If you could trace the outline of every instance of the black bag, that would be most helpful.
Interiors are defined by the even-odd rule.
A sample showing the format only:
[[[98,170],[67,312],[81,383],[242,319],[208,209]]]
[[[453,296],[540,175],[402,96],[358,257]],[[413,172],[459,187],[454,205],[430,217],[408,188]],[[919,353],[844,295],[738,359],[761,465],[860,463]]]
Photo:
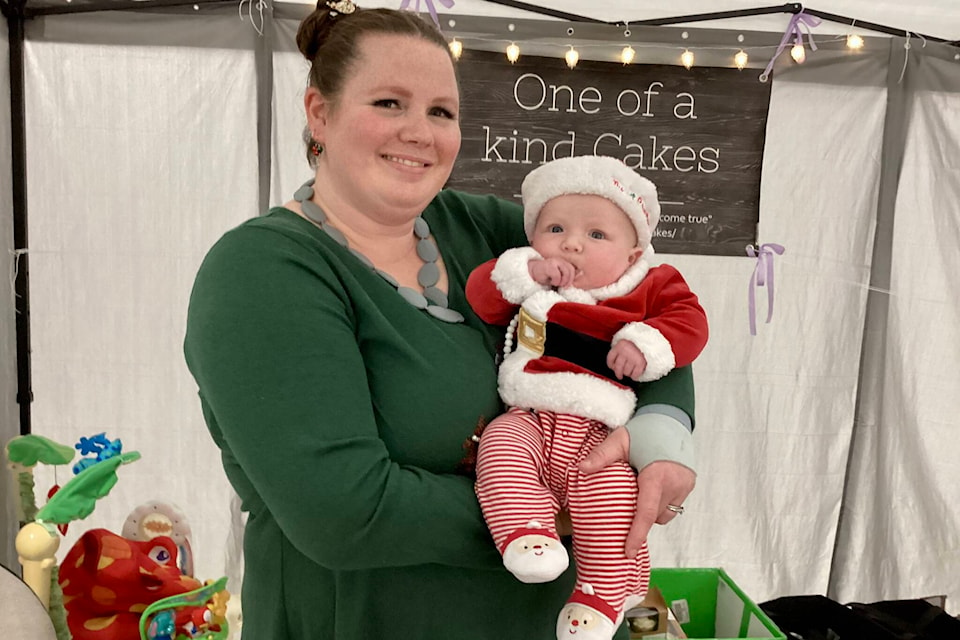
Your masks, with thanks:
[[[960,621],[946,613],[943,609],[923,600],[898,600],[894,601],[883,601],[870,604],[851,603],[849,607],[862,616],[894,632],[898,638],[909,640],[960,640]]]
[[[808,596],[788,596],[762,603],[758,605],[791,640],[901,640],[900,638],[875,622],[824,596],[812,595]]]
[[[791,640],[960,640],[960,621],[950,616],[941,608],[922,600],[883,601],[869,604],[855,603],[843,605],[823,596],[789,596],[761,603],[760,607]]]

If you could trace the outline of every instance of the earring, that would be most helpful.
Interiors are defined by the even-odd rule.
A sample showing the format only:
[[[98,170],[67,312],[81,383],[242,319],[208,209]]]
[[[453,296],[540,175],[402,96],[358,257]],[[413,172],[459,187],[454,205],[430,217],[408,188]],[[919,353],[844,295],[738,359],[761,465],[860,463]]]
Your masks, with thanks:
[[[314,157],[318,157],[322,152],[323,148],[320,144],[315,141],[311,141],[310,148],[310,152]]]

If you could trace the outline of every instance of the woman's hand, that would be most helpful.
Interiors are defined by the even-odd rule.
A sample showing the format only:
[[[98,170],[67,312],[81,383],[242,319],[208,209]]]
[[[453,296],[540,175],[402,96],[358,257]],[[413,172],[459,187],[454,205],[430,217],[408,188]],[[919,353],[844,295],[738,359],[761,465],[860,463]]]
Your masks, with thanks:
[[[667,505],[680,506],[695,487],[696,475],[691,469],[676,462],[662,460],[651,463],[639,471],[637,476],[638,492],[636,513],[625,543],[625,553],[628,558],[633,558],[647,538],[654,523],[666,524],[679,514],[667,508]],[[615,462],[627,462],[629,455],[629,434],[625,428],[617,428],[580,463],[580,469],[586,474],[594,473]]]

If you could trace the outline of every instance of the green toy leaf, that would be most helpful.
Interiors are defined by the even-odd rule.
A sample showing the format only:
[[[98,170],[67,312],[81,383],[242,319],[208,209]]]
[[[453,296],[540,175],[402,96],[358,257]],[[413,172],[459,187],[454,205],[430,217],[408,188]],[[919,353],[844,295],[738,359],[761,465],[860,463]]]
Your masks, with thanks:
[[[13,438],[7,445],[7,455],[9,460],[27,467],[33,467],[39,462],[50,465],[57,465],[68,464],[73,458],[75,454],[75,448],[60,444],[38,435],[29,434]]]
[[[37,514],[37,520],[46,523],[64,524],[87,517],[94,510],[97,500],[107,495],[117,481],[116,469],[122,464],[126,464],[140,458],[139,452],[131,451],[101,461],[88,467],[75,476],[58,491]]]

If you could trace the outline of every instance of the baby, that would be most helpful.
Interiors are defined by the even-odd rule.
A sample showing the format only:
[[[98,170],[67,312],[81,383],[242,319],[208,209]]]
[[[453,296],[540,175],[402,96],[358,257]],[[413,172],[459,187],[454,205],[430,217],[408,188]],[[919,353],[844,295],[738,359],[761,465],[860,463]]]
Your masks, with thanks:
[[[660,215],[655,185],[612,157],[582,156],[551,161],[530,172],[522,184],[525,227],[531,246],[512,249],[472,271],[466,293],[477,315],[490,324],[508,325],[499,377],[500,394],[510,409],[486,426],[479,443],[476,489],[485,518],[506,566],[520,581],[535,583],[553,580],[566,570],[569,560],[554,523],[561,509],[570,512],[578,583],[556,622],[558,639],[575,632],[578,640],[610,640],[626,611],[640,601],[647,591],[650,561],[645,545],[634,558],[627,558],[623,547],[635,513],[637,495],[636,472],[624,462],[587,476],[577,466],[610,431],[625,424],[635,411],[636,397],[631,382],[650,382],[691,363],[707,343],[706,314],[678,271],[669,265],[650,267],[651,239]]]

